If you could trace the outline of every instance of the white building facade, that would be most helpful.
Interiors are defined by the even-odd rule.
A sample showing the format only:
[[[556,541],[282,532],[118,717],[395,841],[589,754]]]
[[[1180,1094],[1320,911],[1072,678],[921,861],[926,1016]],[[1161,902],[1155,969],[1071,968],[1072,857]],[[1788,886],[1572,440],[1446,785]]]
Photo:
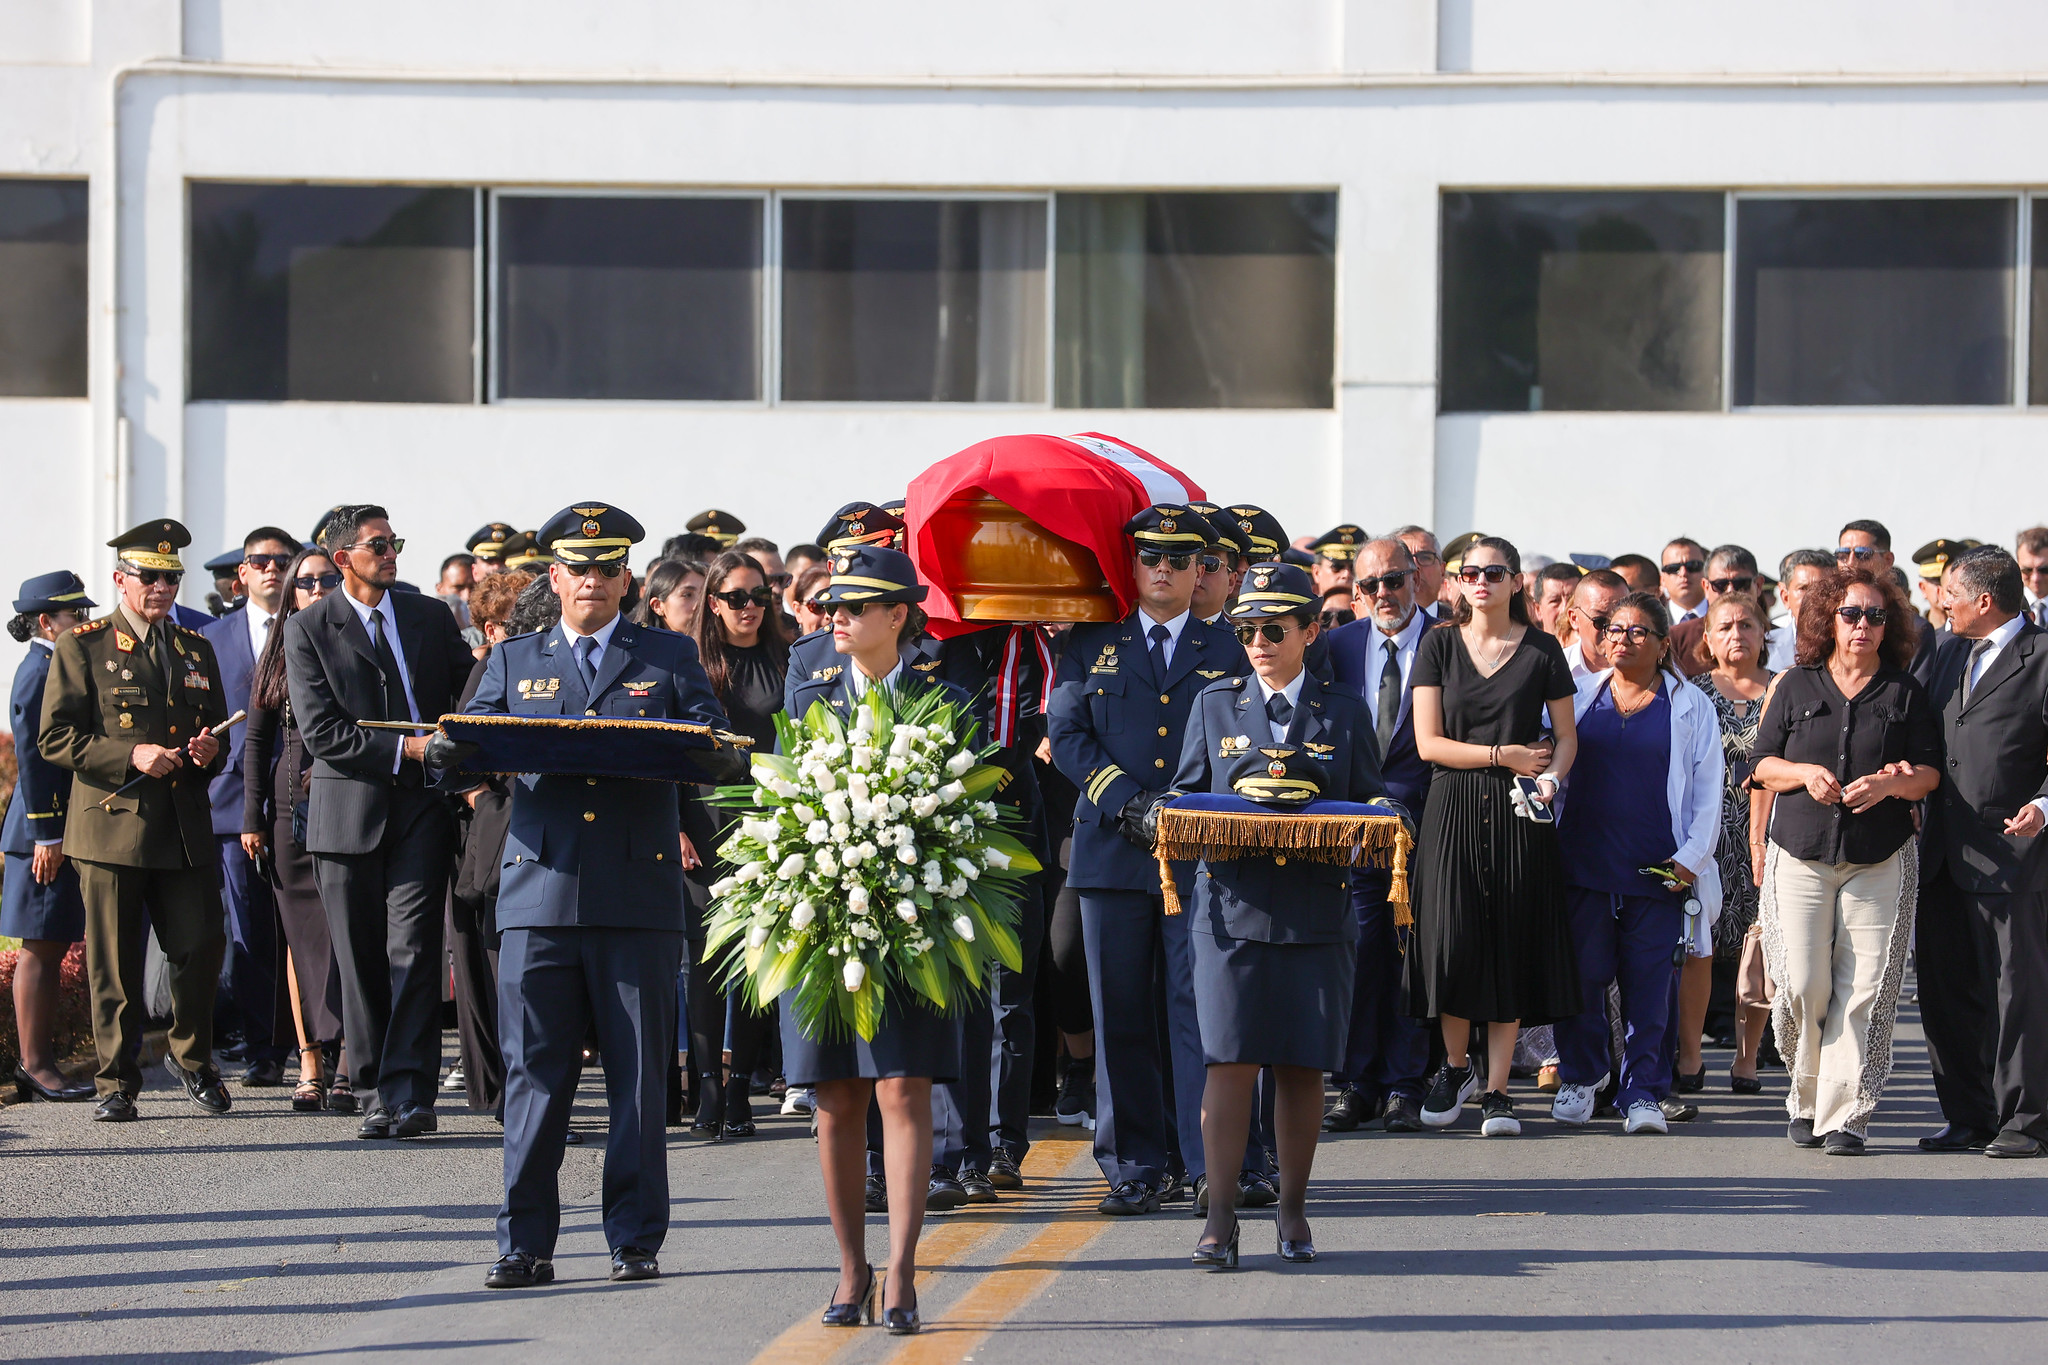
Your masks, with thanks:
[[[531,526],[574,497],[614,498],[662,537],[713,505],[788,545],[847,499],[891,496],[936,458],[1005,431],[1109,432],[1181,466],[1220,499],[1260,501],[1297,534],[1344,521],[1504,533],[1530,551],[1657,552],[1672,534],[1748,544],[1769,562],[1859,516],[1887,521],[1903,550],[1939,534],[2003,541],[2047,515],[2048,242],[2035,242],[2036,195],[2047,186],[2048,8],[2015,0],[1747,0],[1674,8],[1598,0],[1057,0],[993,9],[909,0],[562,5],[539,0],[368,0],[317,8],[251,0],[0,0],[0,453],[8,498],[6,581],[67,565],[104,584],[107,537],[146,515],[176,515],[194,530],[193,565],[269,521],[302,533],[334,502],[383,501],[410,542],[404,576],[419,582],[484,519]]]

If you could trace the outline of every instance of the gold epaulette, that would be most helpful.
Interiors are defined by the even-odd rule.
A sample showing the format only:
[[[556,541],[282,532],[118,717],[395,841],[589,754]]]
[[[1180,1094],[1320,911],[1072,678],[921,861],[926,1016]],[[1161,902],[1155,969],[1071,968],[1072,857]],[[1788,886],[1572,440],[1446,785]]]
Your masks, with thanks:
[[[81,624],[73,628],[71,634],[82,636],[105,628],[110,622],[109,618],[102,618]]]
[[[184,626],[173,621],[173,624],[179,633],[197,639],[205,639],[202,631]]]

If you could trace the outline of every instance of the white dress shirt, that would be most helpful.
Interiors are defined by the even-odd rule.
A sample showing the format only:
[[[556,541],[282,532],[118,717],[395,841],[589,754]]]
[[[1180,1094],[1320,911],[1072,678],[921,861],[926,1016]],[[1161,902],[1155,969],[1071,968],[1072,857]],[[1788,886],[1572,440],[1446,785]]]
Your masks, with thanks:
[[[1180,636],[1186,628],[1191,618],[1191,611],[1185,610],[1166,622],[1158,622],[1140,609],[1139,616],[1141,638],[1148,653],[1152,645],[1150,633],[1155,625],[1164,625],[1169,634],[1161,644],[1163,663],[1169,667]]]
[[[1585,663],[1582,642],[1575,638],[1563,651],[1570,668],[1570,674],[1574,681],[1590,676],[1603,670],[1590,667]]]
[[[572,629],[564,620],[561,624],[561,632],[568,642],[573,662],[576,641],[585,638],[592,638],[596,643],[590,654],[590,661],[593,673],[599,670],[620,619],[616,614],[610,621],[586,637]]]
[[[1795,666],[1795,656],[1797,637],[1796,624],[1789,622],[1774,628],[1766,635],[1766,657],[1764,663],[1766,670],[1773,673],[1786,671]]]
[[[398,666],[411,721],[417,721],[421,719],[398,629],[391,591],[386,590],[375,607],[367,606],[344,591],[342,595],[357,615],[365,632],[375,638],[370,625],[372,613],[382,618],[382,629]],[[394,757],[393,774],[400,772],[404,759],[404,746],[401,742]]]
[[[272,614],[264,611],[251,599],[245,599],[244,612],[251,644],[252,658],[258,661],[262,658],[274,619]]]
[[[1384,646],[1386,641],[1391,638],[1396,644],[1395,660],[1400,672],[1402,695],[1406,695],[1420,642],[1430,623],[1422,611],[1417,610],[1402,629],[1391,637],[1374,628],[1366,664],[1364,683],[1365,699],[1376,732],[1378,725],[1379,686],[1386,660]]]
[[[871,681],[857,663],[850,664],[847,675],[854,699],[858,701],[863,697],[870,686],[879,685],[894,687],[899,687],[903,666],[900,655],[896,664],[884,677]]]
[[[1288,684],[1277,690],[1269,686],[1264,679],[1255,673],[1251,676],[1257,681],[1262,694],[1261,701],[1262,708],[1275,696],[1284,696],[1290,706],[1298,711],[1300,694],[1307,674],[1304,666]],[[1269,727],[1272,722],[1268,713]]]

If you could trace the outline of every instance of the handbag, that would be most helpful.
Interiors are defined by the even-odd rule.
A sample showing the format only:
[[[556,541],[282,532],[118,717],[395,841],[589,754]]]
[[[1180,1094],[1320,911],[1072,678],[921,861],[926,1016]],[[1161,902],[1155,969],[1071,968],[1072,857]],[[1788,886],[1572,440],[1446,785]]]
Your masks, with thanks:
[[[1739,1006],[1766,1009],[1770,1007],[1775,994],[1775,986],[1768,975],[1762,942],[1761,926],[1753,923],[1747,931],[1742,945],[1736,980],[1736,998]]]

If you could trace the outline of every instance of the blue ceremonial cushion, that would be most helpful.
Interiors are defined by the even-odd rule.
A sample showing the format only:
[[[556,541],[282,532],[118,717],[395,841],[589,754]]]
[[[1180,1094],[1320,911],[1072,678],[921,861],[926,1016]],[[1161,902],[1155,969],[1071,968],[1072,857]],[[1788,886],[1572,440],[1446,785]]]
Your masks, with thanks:
[[[753,740],[689,722],[637,718],[531,717],[496,714],[450,714],[440,717],[440,728],[452,739],[481,746],[458,767],[461,772],[479,774],[531,774],[642,779],[669,782],[708,782],[718,780],[697,769],[694,754],[726,748],[750,748]]]

